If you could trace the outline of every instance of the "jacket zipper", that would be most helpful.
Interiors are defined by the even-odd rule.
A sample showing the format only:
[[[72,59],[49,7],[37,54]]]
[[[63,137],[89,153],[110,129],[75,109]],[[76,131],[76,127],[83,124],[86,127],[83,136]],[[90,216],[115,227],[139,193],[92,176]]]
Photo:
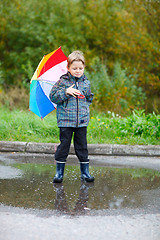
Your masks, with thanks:
[[[79,113],[78,115],[79,109],[79,105],[78,96],[76,97],[77,107],[77,121],[76,126],[78,129],[79,117]],[[77,80],[79,79],[76,79],[76,85],[75,83],[76,86],[77,91],[78,89],[78,84]]]

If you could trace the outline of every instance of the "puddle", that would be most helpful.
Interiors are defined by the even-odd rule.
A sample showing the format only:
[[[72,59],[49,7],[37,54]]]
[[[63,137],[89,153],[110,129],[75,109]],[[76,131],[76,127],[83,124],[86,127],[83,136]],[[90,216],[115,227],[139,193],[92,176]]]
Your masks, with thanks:
[[[158,171],[147,169],[110,168],[104,167],[91,167],[90,172],[95,178],[95,183],[85,183],[80,181],[80,171],[79,166],[66,165],[63,184],[54,184],[53,186],[52,180],[55,173],[55,165],[31,164],[27,164],[15,164],[8,166],[3,166],[3,174],[8,169],[12,170],[12,174],[9,179],[9,174],[5,180],[5,173],[0,181],[1,187],[0,201],[4,206],[21,207],[26,209],[43,210],[53,210],[56,214],[81,215],[90,215],[99,213],[104,214],[109,213],[109,211],[115,211],[124,212],[128,209],[135,212],[140,209],[142,211],[159,212],[160,208],[159,198],[160,200],[160,172]],[[21,173],[21,177],[17,177],[17,173]],[[15,177],[13,177],[13,173],[15,170]]]
[[[14,168],[10,166],[4,166],[0,165],[0,179],[9,179],[22,177],[23,173],[21,170]]]

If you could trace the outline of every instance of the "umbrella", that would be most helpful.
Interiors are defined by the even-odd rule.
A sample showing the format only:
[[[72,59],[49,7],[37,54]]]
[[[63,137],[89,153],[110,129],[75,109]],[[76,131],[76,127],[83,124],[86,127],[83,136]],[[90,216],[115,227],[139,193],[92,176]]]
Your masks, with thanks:
[[[49,96],[52,87],[55,83],[55,82],[59,80],[60,76],[66,73],[67,71],[67,58],[61,49],[61,47],[58,48],[58,49],[44,56],[40,62],[31,80],[30,85],[30,91],[29,110],[31,111],[43,119],[45,116],[55,109],[56,109],[56,105],[50,101]]]

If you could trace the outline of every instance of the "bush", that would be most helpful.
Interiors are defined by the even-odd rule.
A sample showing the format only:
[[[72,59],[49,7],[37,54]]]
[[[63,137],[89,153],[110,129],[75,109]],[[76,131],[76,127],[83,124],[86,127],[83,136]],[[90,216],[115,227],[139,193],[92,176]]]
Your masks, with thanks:
[[[93,63],[93,68],[91,72],[87,72],[87,76],[91,82],[92,91],[94,92],[94,97],[93,108],[104,112],[108,110],[113,111],[117,113],[128,113],[135,108],[138,108],[144,105],[145,98],[145,94],[140,87],[137,87],[136,82],[136,76],[128,75],[126,70],[122,69],[120,63],[117,62],[114,66],[112,75],[109,75],[106,67],[102,64],[100,62],[99,58],[96,58]]]
[[[24,110],[28,109],[29,103],[29,93],[28,89],[27,89],[23,87],[19,88],[21,87],[14,86],[16,87],[11,87],[4,90],[5,89],[1,89],[0,92],[0,107],[5,107],[11,109],[9,110],[17,109],[17,108],[22,110],[26,109]]]

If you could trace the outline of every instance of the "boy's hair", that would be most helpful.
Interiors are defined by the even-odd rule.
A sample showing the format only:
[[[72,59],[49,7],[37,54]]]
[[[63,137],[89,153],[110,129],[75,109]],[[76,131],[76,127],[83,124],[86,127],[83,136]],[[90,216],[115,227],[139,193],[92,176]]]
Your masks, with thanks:
[[[85,59],[83,53],[81,51],[77,50],[78,51],[73,51],[68,57],[67,61],[68,63],[67,67],[71,67],[69,66],[75,61],[81,61],[85,66]]]

